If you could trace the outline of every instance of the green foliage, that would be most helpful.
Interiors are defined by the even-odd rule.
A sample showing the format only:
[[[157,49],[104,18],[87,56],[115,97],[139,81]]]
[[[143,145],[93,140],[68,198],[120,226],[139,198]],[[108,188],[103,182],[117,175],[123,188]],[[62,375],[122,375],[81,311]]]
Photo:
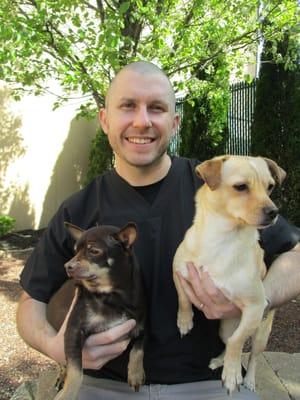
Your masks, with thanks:
[[[106,88],[117,70],[130,61],[143,59],[155,62],[166,71],[174,83],[176,91],[185,90],[190,97],[195,98],[202,89],[202,81],[195,77],[199,71],[205,71],[206,76],[216,77],[216,81],[233,69],[237,70],[247,62],[247,54],[255,54],[261,21],[257,19],[257,0],[232,0],[225,2],[213,0],[198,1],[166,0],[115,0],[94,2],[75,0],[41,0],[37,1],[9,0],[2,0],[0,11],[0,78],[13,85],[16,99],[26,90],[38,95],[48,90],[49,79],[54,79],[60,83],[61,91],[57,96],[56,108],[79,93],[83,101],[80,112],[85,115],[94,115],[96,109],[103,104]],[[269,1],[264,2],[263,17],[273,22],[265,31],[266,38],[272,38],[274,44],[284,31],[297,24],[297,2],[293,0]],[[223,59],[218,69],[214,69],[214,60],[222,55]]]
[[[225,153],[225,145],[227,136],[226,119],[226,114],[222,113],[214,113],[207,98],[202,97],[201,99],[195,99],[191,102],[187,101],[184,102],[183,110],[184,116],[181,124],[180,133],[181,141],[179,150],[179,154],[184,157],[195,158],[203,161],[216,155]],[[215,126],[211,127],[211,121],[214,120]],[[223,105],[227,105],[225,100]]]
[[[300,226],[300,114],[299,110],[300,100],[300,38],[292,34],[286,33],[281,41],[275,45],[270,42],[266,42],[262,58],[262,66],[257,88],[256,105],[252,130],[252,155],[263,155],[275,160],[287,173],[287,177],[282,187],[274,193],[274,200],[281,205],[281,213],[296,224]],[[294,57],[296,47],[298,50],[298,62],[291,64],[288,60]]]
[[[106,135],[99,129],[96,135],[93,139],[91,144],[89,158],[89,164],[85,184],[87,184],[103,172],[112,168],[113,164],[113,154]]]
[[[4,215],[0,215],[0,238],[4,236],[10,232],[12,230],[16,220],[12,217]]]
[[[204,160],[225,152],[225,144],[227,137],[227,128],[226,130],[228,103],[230,99],[229,94],[229,71],[223,70],[222,74],[218,76],[217,71],[222,68],[224,57],[218,57],[211,66],[216,73],[212,75],[204,71],[199,71],[196,75],[199,89],[197,98],[190,99],[186,99],[183,106],[183,120],[181,124],[180,133],[181,140],[179,154],[186,157],[196,158],[200,160]]]
[[[26,91],[38,95],[48,91],[50,79],[59,83],[60,87],[54,107],[58,107],[70,99],[80,99],[79,115],[93,118],[98,108],[104,104],[104,96],[109,83],[117,71],[124,65],[136,60],[150,60],[163,68],[171,79],[177,93],[182,93],[190,99],[201,98],[199,109],[203,135],[209,148],[217,148],[220,142],[224,121],[224,110],[227,101],[223,84],[228,78],[228,70],[240,73],[248,58],[253,62],[263,18],[271,22],[264,31],[265,38],[271,40],[274,45],[282,38],[284,32],[297,24],[298,15],[296,0],[268,0],[263,2],[262,19],[257,18],[258,0],[231,0],[223,2],[215,0],[192,1],[174,0],[111,0],[107,1],[55,0],[2,0],[0,10],[0,78],[14,87],[14,95],[17,100]]]

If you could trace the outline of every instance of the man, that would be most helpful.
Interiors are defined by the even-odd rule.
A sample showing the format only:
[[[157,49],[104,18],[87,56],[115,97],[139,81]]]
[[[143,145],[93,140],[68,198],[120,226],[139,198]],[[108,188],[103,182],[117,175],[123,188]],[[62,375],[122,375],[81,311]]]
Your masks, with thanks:
[[[149,341],[145,353],[146,385],[142,387],[139,393],[134,394],[125,381],[128,340],[123,337],[133,328],[135,321],[131,320],[100,334],[92,335],[86,340],[83,352],[83,365],[86,375],[79,399],[88,400],[96,398],[110,399],[172,399],[227,399],[227,394],[219,382],[219,371],[213,372],[208,367],[209,360],[220,353],[223,347],[218,335],[218,319],[238,315],[239,311],[214,287],[207,274],[199,276],[192,264],[188,266],[193,283],[182,280],[184,287],[195,306],[201,305],[201,312],[195,314],[195,326],[189,335],[181,339],[176,324],[177,300],[172,278],[172,261],[175,251],[185,232],[192,222],[194,211],[194,193],[201,184],[194,173],[195,161],[175,157],[171,160],[167,153],[168,145],[180,121],[175,112],[175,96],[169,80],[161,70],[152,64],[144,62],[137,62],[128,65],[119,72],[112,82],[107,94],[105,108],[100,110],[100,123],[108,138],[115,155],[115,169],[102,175],[84,189],[65,201],[51,222],[45,235],[26,264],[21,276],[21,284],[24,290],[18,307],[17,322],[20,334],[28,344],[58,362],[64,361],[63,337],[65,323],[58,333],[48,323],[45,316],[46,304],[52,295],[66,279],[63,265],[72,255],[72,244],[63,225],[64,220],[86,229],[97,224],[123,225],[129,221],[136,221],[139,231],[139,238],[135,247],[145,283],[149,314]],[[233,395],[234,399],[257,399],[256,395],[246,390]]]

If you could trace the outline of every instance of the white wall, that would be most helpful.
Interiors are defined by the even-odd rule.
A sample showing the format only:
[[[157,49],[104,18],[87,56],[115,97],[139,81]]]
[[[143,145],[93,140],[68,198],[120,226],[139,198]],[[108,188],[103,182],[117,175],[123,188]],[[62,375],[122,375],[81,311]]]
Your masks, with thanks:
[[[53,111],[52,107],[55,100],[54,96],[26,96],[19,102],[13,101],[9,95],[9,91],[3,85],[0,89],[0,113],[2,124],[0,121],[0,158],[5,161],[0,164],[0,214],[7,214],[16,218],[15,229],[44,228],[53,214],[64,199],[82,187],[87,167],[90,141],[94,137],[97,127],[96,117],[94,123],[75,119],[77,104],[70,104]]]

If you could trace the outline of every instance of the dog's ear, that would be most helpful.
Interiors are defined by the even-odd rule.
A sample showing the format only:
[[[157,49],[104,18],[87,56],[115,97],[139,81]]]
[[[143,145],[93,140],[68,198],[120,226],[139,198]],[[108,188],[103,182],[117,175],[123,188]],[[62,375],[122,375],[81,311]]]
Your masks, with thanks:
[[[272,175],[276,180],[277,178],[278,183],[281,185],[284,180],[286,176],[286,172],[280,167],[279,167],[277,163],[270,159],[266,158],[263,159],[266,161],[266,162]]]
[[[135,223],[131,222],[130,221],[127,225],[122,228],[119,232],[115,234],[120,241],[124,244],[126,248],[130,248],[135,241],[137,237],[137,227]]]
[[[64,224],[67,229],[73,238],[77,241],[82,235],[84,231],[84,230],[68,222],[64,222]]]
[[[216,190],[219,186],[221,182],[221,169],[224,162],[228,157],[225,156],[221,158],[217,158],[205,161],[197,166],[195,170],[197,175],[204,180],[205,183],[209,186],[211,190]]]

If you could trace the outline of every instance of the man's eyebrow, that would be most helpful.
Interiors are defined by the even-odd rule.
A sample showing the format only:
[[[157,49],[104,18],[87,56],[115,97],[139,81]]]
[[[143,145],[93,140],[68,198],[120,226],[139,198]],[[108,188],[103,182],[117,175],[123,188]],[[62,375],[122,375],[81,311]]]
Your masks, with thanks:
[[[125,102],[123,101],[129,102],[133,102],[137,101],[133,98],[125,97],[123,97],[119,99],[119,102]]]
[[[168,103],[168,102],[162,99],[153,99],[149,101],[149,104],[159,104],[166,105],[167,107]],[[121,97],[119,100],[120,102],[125,101],[129,101],[134,102],[138,101],[134,98],[128,97]]]

